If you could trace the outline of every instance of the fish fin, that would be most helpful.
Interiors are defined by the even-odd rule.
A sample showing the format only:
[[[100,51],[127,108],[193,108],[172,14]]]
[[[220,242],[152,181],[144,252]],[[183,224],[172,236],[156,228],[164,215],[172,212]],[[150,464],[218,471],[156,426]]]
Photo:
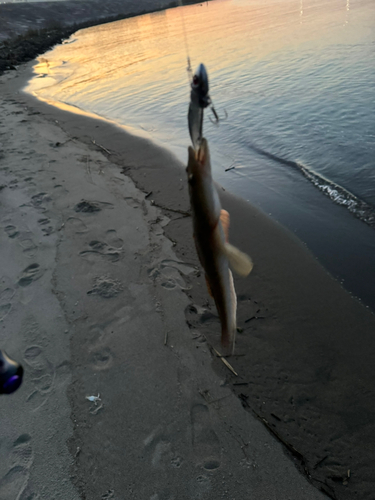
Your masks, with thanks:
[[[207,273],[205,276],[207,288],[209,294],[213,299],[213,295],[212,290],[210,284],[208,280]]]
[[[229,323],[229,329],[222,330],[221,342],[223,347],[228,355],[230,355],[234,353],[236,333],[237,328],[236,317],[237,303],[237,299],[234,286],[233,275],[229,269],[229,284],[232,306],[232,316]]]
[[[223,252],[227,258],[232,269],[239,275],[245,277],[250,273],[253,267],[253,263],[250,257],[229,243],[227,241],[222,248]]]
[[[226,242],[230,241],[229,240],[229,233],[230,217],[229,213],[226,210],[222,209],[221,208],[220,219],[223,229],[224,233]]]

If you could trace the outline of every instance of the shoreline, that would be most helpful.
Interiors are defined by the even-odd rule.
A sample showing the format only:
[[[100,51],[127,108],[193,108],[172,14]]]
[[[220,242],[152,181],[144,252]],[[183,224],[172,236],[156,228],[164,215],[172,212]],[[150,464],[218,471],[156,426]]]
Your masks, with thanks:
[[[375,353],[373,334],[375,330],[375,316],[357,301],[335,281],[293,235],[246,202],[220,189],[222,205],[231,215],[230,241],[253,257],[255,266],[248,280],[234,279],[238,298],[238,326],[242,329],[237,338],[237,355],[230,360],[241,380],[227,371],[219,359],[213,358],[214,369],[230,386],[245,408],[256,413],[266,426],[300,457],[300,470],[312,476],[313,483],[328,494],[351,499],[354,492],[369,483],[369,472],[374,459],[367,456],[365,465],[357,444],[364,441],[363,433],[371,432],[367,424],[363,430],[354,423],[364,415],[371,415],[374,410],[370,396],[365,403],[361,394],[372,393],[374,384],[371,361]],[[108,157],[123,170],[147,196],[153,205],[162,209],[170,221],[163,229],[167,237],[175,244],[173,249],[182,261],[199,267],[191,234],[191,221],[184,215],[189,209],[184,169],[169,152],[143,139],[129,135],[118,127],[93,119],[70,114],[39,102],[37,107],[60,125],[68,133],[93,148],[92,139],[109,151],[115,152]],[[186,293],[191,303],[185,312],[186,320],[193,335],[204,345],[208,344],[218,348],[218,323],[214,306],[208,299],[202,276],[192,275],[184,278],[187,283]],[[349,484],[345,484],[348,469],[353,472]],[[331,437],[338,433],[342,439],[331,441]],[[320,463],[325,453],[329,457]],[[156,283],[160,285],[160,278],[156,276]]]
[[[0,107],[7,122],[0,124],[1,183],[0,256],[3,266],[0,287],[1,346],[25,366],[24,383],[14,395],[2,398],[0,440],[0,497],[5,498],[58,498],[65,500],[119,498],[129,495],[135,500],[180,498],[182,484],[184,498],[214,500],[228,495],[237,500],[250,496],[262,500],[281,494],[292,500],[320,500],[324,498],[296,469],[281,446],[253,416],[243,410],[240,400],[232,393],[224,378],[213,372],[210,346],[190,330],[183,311],[192,311],[187,295],[193,285],[200,294],[199,271],[191,261],[178,259],[172,242],[163,234],[171,219],[155,206],[90,139],[95,136],[98,141],[105,129],[111,136],[116,129],[87,118],[77,121],[77,116],[46,106],[20,90],[29,76],[30,65],[0,78]],[[125,146],[126,154],[119,163],[135,166],[160,165],[170,154],[117,130],[118,149]],[[185,233],[180,243],[192,243]]]
[[[239,377],[232,376],[218,358],[213,357],[212,363],[215,370],[236,395],[246,409],[257,414],[259,419],[280,439],[298,460],[300,470],[312,478],[312,483],[334,498],[352,498],[357,490],[360,498],[371,485],[371,471],[375,456],[361,449],[360,443],[375,437],[375,430],[370,417],[375,410],[372,396],[375,379],[371,368],[375,349],[373,335],[375,328],[375,316],[352,297],[322,267],[294,236],[247,203],[220,189],[223,207],[231,214],[230,241],[253,257],[255,267],[248,280],[234,280],[239,300],[238,325],[242,330],[237,337],[237,355],[230,360]],[[34,97],[23,94],[25,102],[59,125],[69,135],[94,150],[93,140],[114,154],[105,156],[134,181],[137,187],[170,219],[163,229],[179,259],[196,267],[198,263],[193,244],[189,217],[183,216],[189,210],[184,169],[169,152],[141,138],[131,136],[118,127],[93,119],[71,114],[37,101]],[[186,320],[192,335],[203,348],[208,345],[218,348],[218,322],[213,304],[208,301],[202,275],[192,273],[184,277],[186,294],[191,303],[185,310]],[[161,286],[163,278],[155,272],[155,286]],[[346,477],[349,469],[352,477]]]
[[[332,276],[336,279],[357,299],[375,311],[375,292],[374,288],[375,278],[373,229],[357,219],[345,208],[335,203],[303,177],[301,172],[292,172],[297,169],[290,165],[276,164],[256,165],[258,152],[254,151],[254,156],[249,157],[244,173],[235,170],[227,174],[221,172],[222,166],[219,160],[214,162],[215,178],[226,188],[247,199],[267,214],[272,214],[272,218],[278,221],[296,235],[309,249]],[[186,142],[184,136],[186,132],[185,123],[180,124],[179,128],[171,142],[164,146],[176,152],[177,156],[184,161],[185,151],[181,146]],[[123,112],[125,119],[121,121],[121,116],[116,113],[116,107],[111,110],[111,104],[104,101],[96,110],[100,113],[110,114],[124,124],[128,125],[126,106]],[[152,125],[154,130],[150,132],[151,140],[155,139],[161,147],[167,138],[163,135],[163,120]],[[77,104],[95,112],[95,104],[81,97]],[[68,57],[67,52],[73,48],[60,47],[51,54],[60,53],[63,60]],[[260,177],[266,176],[260,183],[251,169],[252,165],[263,172]],[[57,75],[65,74],[68,65],[57,70]],[[36,86],[43,85],[43,79],[34,79]],[[137,113],[131,119],[137,127]],[[219,145],[212,144],[212,151],[218,150]],[[266,172],[270,173],[268,185]],[[87,37],[82,33],[82,40]],[[250,181],[253,175],[255,182]],[[121,96],[116,98],[121,102]],[[276,183],[280,184],[279,191]],[[129,105],[134,108],[130,100]],[[38,70],[44,72],[42,68]]]

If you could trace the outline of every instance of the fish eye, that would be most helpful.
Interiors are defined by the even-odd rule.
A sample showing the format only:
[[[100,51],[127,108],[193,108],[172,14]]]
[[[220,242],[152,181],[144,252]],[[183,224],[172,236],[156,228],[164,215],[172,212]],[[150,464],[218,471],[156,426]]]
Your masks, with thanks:
[[[193,83],[194,85],[198,85],[200,81],[198,76],[196,75],[194,75],[193,79]]]

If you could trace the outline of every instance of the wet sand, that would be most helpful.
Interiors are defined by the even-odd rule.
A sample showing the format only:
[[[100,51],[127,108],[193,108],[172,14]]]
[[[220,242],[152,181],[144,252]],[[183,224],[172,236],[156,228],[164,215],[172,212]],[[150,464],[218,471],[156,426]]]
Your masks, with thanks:
[[[30,66],[1,77],[0,91],[3,122],[0,129],[1,155],[1,259],[3,263],[0,294],[2,319],[1,342],[11,356],[23,362],[26,370],[24,386],[13,396],[2,400],[0,487],[0,498],[131,498],[168,500],[174,498],[267,498],[323,499],[319,489],[338,499],[372,498],[375,430],[374,315],[351,297],[315,260],[293,236],[250,205],[219,189],[223,205],[231,214],[230,241],[251,255],[256,265],[249,278],[234,280],[239,299],[237,353],[228,360],[237,374],[233,375],[211,349],[220,350],[219,324],[214,305],[209,298],[193,245],[184,167],[169,152],[108,123],[59,110],[19,91],[30,75]],[[91,402],[85,397],[100,394],[100,402]]]

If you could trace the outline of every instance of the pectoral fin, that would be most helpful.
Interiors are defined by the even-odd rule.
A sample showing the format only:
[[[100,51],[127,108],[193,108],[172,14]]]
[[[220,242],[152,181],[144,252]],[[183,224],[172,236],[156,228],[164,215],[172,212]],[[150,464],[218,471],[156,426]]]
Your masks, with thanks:
[[[229,234],[230,216],[229,214],[226,210],[222,209],[221,210],[220,217],[220,221],[222,225],[225,237],[226,242],[230,241],[229,240]]]
[[[251,271],[253,267],[253,263],[250,257],[229,243],[227,241],[223,246],[222,250],[228,260],[230,265],[234,272],[235,272],[239,275],[244,277],[248,275]]]

